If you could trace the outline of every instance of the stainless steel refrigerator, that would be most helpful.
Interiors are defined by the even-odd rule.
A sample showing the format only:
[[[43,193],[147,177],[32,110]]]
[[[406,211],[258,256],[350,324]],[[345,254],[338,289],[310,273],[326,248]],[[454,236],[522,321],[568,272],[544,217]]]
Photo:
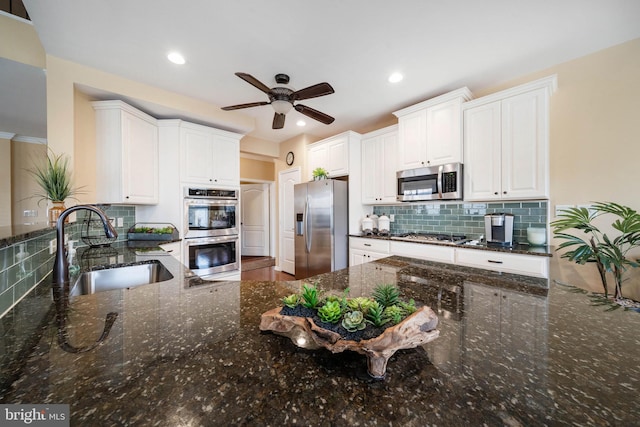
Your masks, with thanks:
[[[329,179],[294,185],[295,235],[295,279],[301,279],[323,273],[342,269],[348,267],[348,209],[347,182]]]

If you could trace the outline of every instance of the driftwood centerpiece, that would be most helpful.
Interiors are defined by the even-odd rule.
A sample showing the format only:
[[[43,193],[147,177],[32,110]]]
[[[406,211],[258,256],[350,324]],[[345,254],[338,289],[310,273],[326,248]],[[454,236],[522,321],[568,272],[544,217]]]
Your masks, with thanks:
[[[275,308],[262,314],[261,319],[260,330],[273,332],[290,338],[294,344],[300,347],[310,349],[325,348],[334,353],[350,350],[365,355],[367,359],[369,376],[380,379],[385,377],[387,361],[397,350],[413,348],[436,339],[439,335],[439,331],[435,329],[438,323],[438,316],[427,306],[423,306],[400,322],[385,329],[382,334],[374,338],[358,341],[344,339],[340,334],[317,326],[312,318],[284,315],[280,314],[282,307]]]

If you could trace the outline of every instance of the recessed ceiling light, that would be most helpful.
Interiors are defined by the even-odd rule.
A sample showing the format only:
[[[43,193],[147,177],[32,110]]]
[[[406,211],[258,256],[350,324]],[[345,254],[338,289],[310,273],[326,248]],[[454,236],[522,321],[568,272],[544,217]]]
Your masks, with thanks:
[[[391,83],[395,83],[399,82],[403,79],[403,75],[401,73],[397,72],[396,72],[394,73],[393,73],[389,76],[388,81]]]
[[[301,127],[306,125],[306,122],[303,120],[298,120],[296,123],[296,125]]]
[[[185,64],[185,59],[180,53],[176,52],[170,52],[167,56],[167,57],[172,63],[180,65]]]

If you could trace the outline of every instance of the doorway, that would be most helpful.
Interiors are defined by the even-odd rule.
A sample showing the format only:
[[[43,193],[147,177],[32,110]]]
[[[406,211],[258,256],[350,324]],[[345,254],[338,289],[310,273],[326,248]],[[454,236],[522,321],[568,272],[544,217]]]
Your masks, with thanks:
[[[301,182],[301,169],[298,167],[284,170],[279,173],[278,178],[279,206],[279,256],[278,260],[280,269],[285,272],[295,276],[295,248],[294,217],[294,185]]]
[[[241,203],[240,215],[241,219],[241,256],[267,257],[271,255],[271,235],[270,192],[269,185],[265,183],[257,183],[255,184],[245,184],[241,185],[241,195],[240,199]]]

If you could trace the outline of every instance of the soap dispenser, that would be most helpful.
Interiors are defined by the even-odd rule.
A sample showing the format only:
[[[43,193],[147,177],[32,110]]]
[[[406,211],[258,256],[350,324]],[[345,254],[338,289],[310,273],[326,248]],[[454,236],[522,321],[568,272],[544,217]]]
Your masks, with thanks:
[[[79,241],[75,240],[69,240],[67,244],[67,256],[69,268],[69,272],[70,274],[74,274],[78,272],[80,268],[80,266],[74,263],[74,261],[76,253],[76,249],[73,245]]]

